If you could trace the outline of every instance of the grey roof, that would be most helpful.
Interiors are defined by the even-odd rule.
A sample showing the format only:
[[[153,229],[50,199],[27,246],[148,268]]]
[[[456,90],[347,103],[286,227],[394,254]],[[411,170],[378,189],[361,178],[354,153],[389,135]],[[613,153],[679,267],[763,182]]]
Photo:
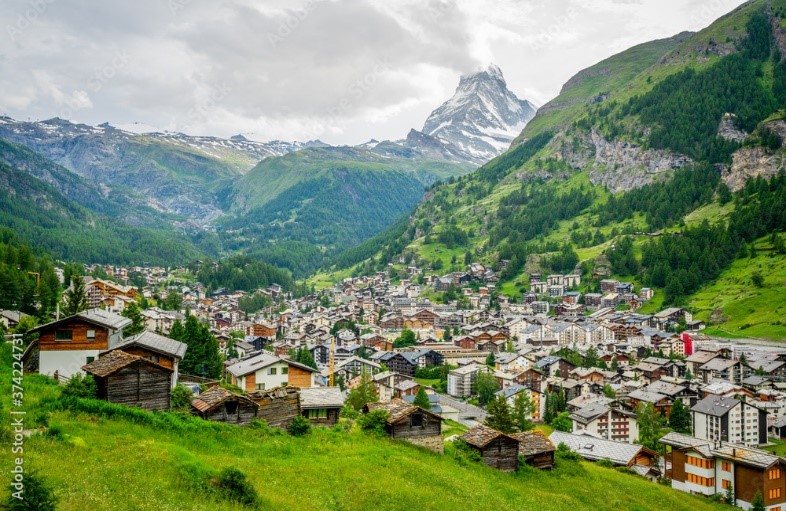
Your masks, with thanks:
[[[729,359],[724,359],[719,357],[711,360],[706,363],[698,368],[701,370],[724,371],[730,368],[739,363],[738,361]]]
[[[507,399],[517,394],[523,390],[527,390],[527,387],[517,384],[512,384],[505,388],[496,392],[495,395],[502,396]]]
[[[628,397],[635,400],[640,401],[651,403],[657,403],[664,399],[668,399],[668,396],[661,394],[641,389],[636,389],[638,390],[633,391],[628,394]]]
[[[228,367],[227,371],[237,377],[243,376],[275,363],[284,362],[284,360],[278,357],[265,353],[260,353],[249,358],[240,361]]]
[[[314,387],[310,388],[304,388],[300,389],[300,398],[301,408],[305,409],[316,408],[339,408],[343,406],[344,400],[344,396],[339,387]]]
[[[681,393],[686,390],[686,387],[678,385],[661,380],[656,380],[658,381],[653,382],[645,387],[645,390],[649,392],[653,392],[670,396],[674,396]]]
[[[134,345],[138,345],[163,354],[173,356],[182,359],[186,352],[187,348],[186,344],[149,331],[144,331],[125,340],[116,346],[116,348],[122,348]]]
[[[777,456],[769,452],[758,449],[735,444],[725,443],[715,444],[709,441],[674,432],[670,432],[659,440],[659,442],[680,449],[692,449],[697,451],[705,457],[718,457],[724,459],[730,460],[738,464],[748,465],[760,468],[766,468],[782,460]]]
[[[639,445],[610,441],[586,435],[580,435],[556,431],[549,436],[549,440],[557,447],[561,442],[565,444],[584,458],[593,461],[608,459],[614,464],[626,466],[632,462],[640,451],[645,448]]]
[[[609,412],[610,407],[603,403],[590,403],[571,414],[570,418],[586,424],[586,423],[590,422],[596,418]]]
[[[31,330],[31,332],[37,332],[55,325],[60,324],[75,318],[79,318],[91,323],[116,331],[130,325],[132,320],[118,314],[100,309],[89,309],[81,312],[73,316],[66,317],[37,327]]]
[[[722,416],[741,403],[741,401],[732,397],[728,397],[709,395],[694,405],[691,409],[692,411],[714,416]]]
[[[771,381],[770,379],[762,376],[755,375],[751,375],[746,378],[742,380],[742,383],[746,385],[756,386],[761,385],[765,383],[770,383]]]

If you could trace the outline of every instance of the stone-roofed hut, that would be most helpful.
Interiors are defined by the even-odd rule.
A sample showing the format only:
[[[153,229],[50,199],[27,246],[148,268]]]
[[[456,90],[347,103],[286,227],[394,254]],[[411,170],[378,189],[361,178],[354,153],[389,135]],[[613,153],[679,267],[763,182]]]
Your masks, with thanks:
[[[511,436],[479,424],[463,434],[460,439],[464,441],[472,448],[478,451],[484,463],[490,467],[505,471],[514,471],[518,469],[519,440]]]
[[[109,402],[138,407],[149,410],[170,410],[171,386],[173,370],[141,357],[129,354],[119,350],[107,353],[82,367],[83,371],[93,376],[96,381],[98,389],[97,397]]]
[[[554,465],[554,461],[556,448],[552,442],[540,431],[527,431],[509,435],[519,441],[519,455],[526,460],[527,464],[536,468],[543,469],[552,469]]]
[[[206,420],[242,425],[246,425],[258,415],[259,406],[252,400],[232,392],[219,386],[214,386],[201,393],[198,397],[192,400],[192,413]]]
[[[321,425],[330,426],[334,425],[338,422],[339,414],[344,402],[344,397],[341,391],[338,387],[316,387],[310,388],[300,389],[300,406],[302,415],[308,418],[313,425]]]
[[[247,396],[259,406],[258,418],[265,420],[271,426],[287,429],[295,417],[301,414],[300,399],[300,389],[296,387],[277,387],[267,390],[259,390],[249,393]]]
[[[397,399],[386,402],[369,403],[364,408],[364,412],[368,412],[381,409],[388,413],[385,429],[390,438],[403,440],[429,449],[439,453],[443,452],[444,446],[441,428],[442,418],[431,412]]]

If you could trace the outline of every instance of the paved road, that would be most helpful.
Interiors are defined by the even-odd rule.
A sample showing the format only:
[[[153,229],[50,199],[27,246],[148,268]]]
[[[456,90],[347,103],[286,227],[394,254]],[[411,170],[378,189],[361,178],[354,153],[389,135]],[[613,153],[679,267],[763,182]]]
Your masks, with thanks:
[[[445,394],[439,394],[440,403],[441,403],[456,409],[459,411],[458,418],[458,422],[468,427],[472,427],[484,421],[487,415],[485,411],[478,407],[453,398]]]

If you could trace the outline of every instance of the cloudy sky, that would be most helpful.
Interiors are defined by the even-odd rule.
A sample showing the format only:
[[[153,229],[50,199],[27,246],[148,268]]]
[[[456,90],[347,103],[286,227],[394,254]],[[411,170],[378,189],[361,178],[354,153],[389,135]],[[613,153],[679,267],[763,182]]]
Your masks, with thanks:
[[[22,120],[39,120],[57,116],[91,124],[106,122],[123,126],[134,123],[193,134],[227,136],[240,133],[257,140],[302,140],[319,138],[328,142],[355,144],[369,139],[401,139],[411,127],[421,128],[428,114],[453,94],[460,75],[495,63],[501,67],[511,91],[540,105],[557,95],[562,84],[579,70],[635,44],[700,28],[744,2],[740,0],[197,0],[68,0],[5,0],[0,17],[0,113]]]

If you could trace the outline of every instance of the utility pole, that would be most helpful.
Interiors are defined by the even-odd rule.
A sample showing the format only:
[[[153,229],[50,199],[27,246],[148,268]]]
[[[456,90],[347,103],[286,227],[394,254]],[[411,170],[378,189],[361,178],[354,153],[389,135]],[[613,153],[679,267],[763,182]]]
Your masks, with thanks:
[[[331,387],[335,386],[334,365],[335,336],[331,336],[331,346],[329,356],[329,386]]]

